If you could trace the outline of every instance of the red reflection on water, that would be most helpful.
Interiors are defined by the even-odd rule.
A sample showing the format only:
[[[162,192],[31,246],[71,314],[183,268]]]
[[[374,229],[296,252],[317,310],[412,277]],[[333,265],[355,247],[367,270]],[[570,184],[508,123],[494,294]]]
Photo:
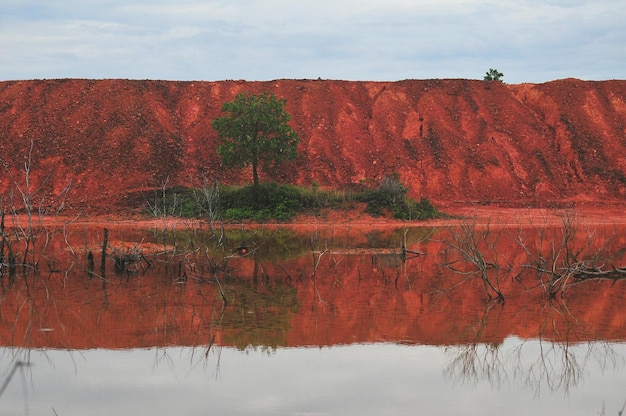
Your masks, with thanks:
[[[575,342],[594,340],[626,340],[626,312],[623,307],[626,285],[621,281],[590,281],[568,287],[564,295],[550,301],[542,289],[533,284],[534,274],[526,273],[522,279],[514,279],[520,266],[528,261],[516,240],[518,232],[502,234],[492,248],[502,263],[511,265],[497,277],[505,298],[505,303],[490,302],[479,278],[464,281],[465,277],[442,266],[453,255],[445,251],[445,231],[428,241],[416,241],[410,248],[426,253],[402,263],[398,248],[364,249],[368,238],[354,231],[347,231],[339,238],[356,245],[359,249],[306,247],[298,253],[269,258],[272,251],[237,253],[233,250],[222,251],[228,262],[198,251],[172,256],[172,245],[159,245],[157,233],[125,229],[111,231],[109,250],[136,246],[143,250],[150,264],[133,265],[129,270],[116,275],[113,259],[107,258],[105,279],[89,276],[85,259],[89,250],[98,261],[102,242],[102,230],[81,229],[69,238],[58,233],[39,258],[39,274],[17,274],[13,282],[5,274],[0,302],[0,337],[3,345],[31,348],[134,348],[171,345],[192,346],[233,345],[242,348],[252,345],[261,347],[327,345],[389,341],[415,344],[454,345],[472,343],[500,343],[508,336]],[[624,239],[617,232],[595,232],[592,245],[623,255]],[[579,243],[589,245],[588,235],[581,235]],[[555,241],[556,234],[545,233],[544,239]],[[525,235],[525,241],[538,242]]]

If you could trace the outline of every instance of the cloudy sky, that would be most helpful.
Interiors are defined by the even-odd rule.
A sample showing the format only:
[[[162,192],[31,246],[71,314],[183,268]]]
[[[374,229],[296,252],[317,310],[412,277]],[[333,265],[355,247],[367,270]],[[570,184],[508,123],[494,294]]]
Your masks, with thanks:
[[[593,80],[626,79],[626,0],[249,0],[0,0],[0,80],[52,78],[110,78],[192,80],[315,78],[353,80],[387,80],[443,78],[481,79],[489,67],[504,72],[504,81],[509,83],[542,82],[569,77]]]

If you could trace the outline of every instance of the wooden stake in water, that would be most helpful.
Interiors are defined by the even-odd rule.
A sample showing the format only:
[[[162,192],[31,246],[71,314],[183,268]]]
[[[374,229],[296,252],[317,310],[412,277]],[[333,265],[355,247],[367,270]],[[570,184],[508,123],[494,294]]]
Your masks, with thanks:
[[[106,257],[106,253],[108,242],[108,229],[104,227],[104,238],[102,246],[101,267],[101,278],[105,280],[105,269]]]

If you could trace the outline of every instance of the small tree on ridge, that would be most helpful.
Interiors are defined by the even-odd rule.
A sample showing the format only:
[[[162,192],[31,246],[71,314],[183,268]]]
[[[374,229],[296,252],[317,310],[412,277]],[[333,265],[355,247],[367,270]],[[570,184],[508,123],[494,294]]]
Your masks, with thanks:
[[[273,164],[297,158],[297,145],[299,141],[298,135],[288,124],[291,117],[284,109],[286,99],[276,99],[274,94],[264,93],[258,95],[238,94],[234,101],[223,104],[222,111],[230,114],[215,119],[212,123],[213,128],[217,131],[222,143],[217,150],[222,159],[222,163],[229,168],[251,166],[253,173],[253,183],[256,188],[259,182],[258,175],[259,166],[268,167]]]
[[[488,72],[487,70],[485,77],[484,75],[484,80],[487,81],[498,81],[502,82],[502,78],[504,74],[500,72],[496,69],[490,68]]]

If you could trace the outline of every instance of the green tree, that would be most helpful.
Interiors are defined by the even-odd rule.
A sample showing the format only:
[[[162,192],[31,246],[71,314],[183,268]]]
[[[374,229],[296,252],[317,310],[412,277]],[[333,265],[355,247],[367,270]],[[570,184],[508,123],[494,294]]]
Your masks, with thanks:
[[[276,99],[274,94],[264,93],[258,95],[238,94],[234,101],[223,104],[222,111],[230,114],[215,119],[212,123],[213,128],[217,131],[222,143],[217,150],[222,159],[222,163],[229,168],[252,166],[254,187],[258,187],[258,169],[260,165],[265,168],[277,163],[295,159],[297,155],[298,134],[287,124],[291,117],[284,109],[286,99]]]
[[[500,72],[496,69],[490,68],[488,72],[487,70],[485,77],[484,75],[484,80],[487,81],[498,81],[502,82],[502,78],[504,74]]]

